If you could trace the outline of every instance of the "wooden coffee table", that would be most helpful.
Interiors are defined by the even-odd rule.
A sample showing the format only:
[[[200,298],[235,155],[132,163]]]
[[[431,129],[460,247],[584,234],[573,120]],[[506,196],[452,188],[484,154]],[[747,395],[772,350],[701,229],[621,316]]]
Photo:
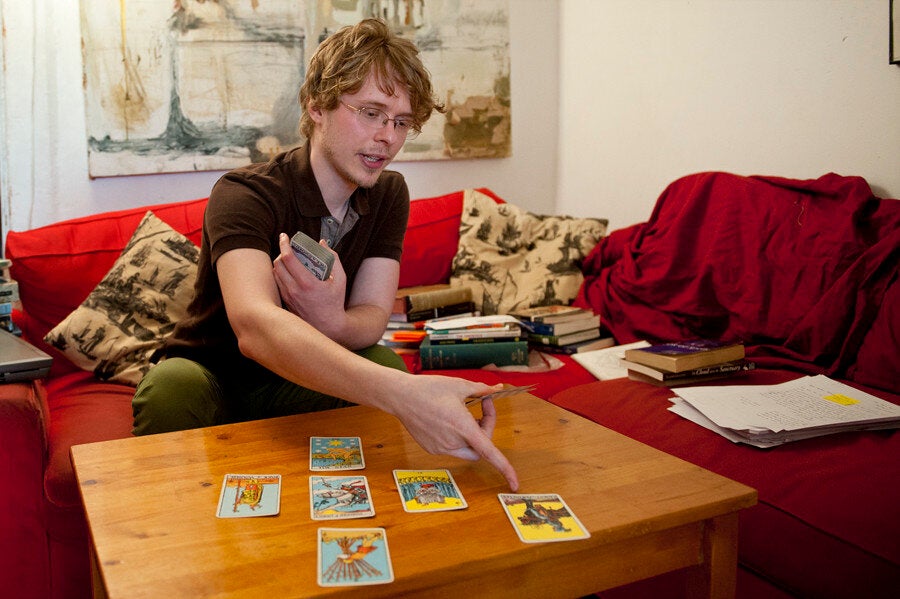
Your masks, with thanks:
[[[733,597],[736,579],[738,511],[756,503],[756,491],[618,434],[531,395],[522,394],[496,401],[499,414],[494,440],[518,469],[522,493],[559,493],[591,534],[590,539],[547,543],[521,543],[502,508],[496,494],[509,491],[503,478],[488,464],[426,454],[395,419],[375,409],[360,407],[76,446],[71,450],[93,541],[96,595],[126,598],[178,596],[207,597],[242,596],[260,598],[351,595],[373,597],[417,594],[421,596],[575,597],[682,568],[689,568],[693,596]],[[367,468],[351,472],[367,476],[376,513],[373,518],[322,522],[309,518],[309,436],[361,436]],[[382,527],[386,530],[395,579],[391,584],[322,588],[316,583],[317,528],[330,527]],[[447,468],[453,474],[469,506],[463,510],[416,514],[404,512],[391,474],[394,468]],[[223,476],[228,473],[275,473],[283,476],[280,516],[263,518],[221,519],[215,516]]]

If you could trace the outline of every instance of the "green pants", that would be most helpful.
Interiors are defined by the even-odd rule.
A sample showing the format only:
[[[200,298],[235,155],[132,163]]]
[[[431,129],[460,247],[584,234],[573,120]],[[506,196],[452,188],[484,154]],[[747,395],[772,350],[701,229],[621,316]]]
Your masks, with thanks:
[[[177,357],[167,359],[154,366],[139,383],[132,401],[134,422],[133,435],[144,435],[203,427],[227,423],[252,420],[345,407],[351,404],[347,401],[302,387],[266,371],[266,376],[247,381],[236,377],[225,380],[197,362]],[[355,353],[381,365],[405,371],[406,367],[402,359],[389,348],[379,345],[375,345]]]

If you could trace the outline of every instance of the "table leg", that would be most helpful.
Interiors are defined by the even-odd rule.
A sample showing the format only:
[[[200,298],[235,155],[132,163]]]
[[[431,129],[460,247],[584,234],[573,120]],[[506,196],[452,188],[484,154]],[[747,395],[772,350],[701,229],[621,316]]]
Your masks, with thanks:
[[[738,524],[738,513],[732,513],[710,519],[704,523],[704,530],[702,563],[696,567],[689,569],[688,580],[688,597],[719,599],[734,599],[736,591]]]

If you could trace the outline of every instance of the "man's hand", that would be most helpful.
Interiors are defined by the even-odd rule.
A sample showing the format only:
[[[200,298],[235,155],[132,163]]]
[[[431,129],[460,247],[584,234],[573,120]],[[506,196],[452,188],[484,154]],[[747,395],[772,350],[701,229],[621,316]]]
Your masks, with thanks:
[[[482,418],[477,421],[465,406],[466,397],[485,394],[500,388],[451,377],[428,375],[413,375],[401,401],[397,403],[397,409],[395,414],[413,437],[427,452],[434,454],[443,454],[474,461],[483,458],[497,469],[506,479],[512,492],[518,490],[519,483],[515,470],[504,454],[490,441],[496,424],[496,411],[492,400],[482,401]]]
[[[319,243],[336,255],[330,278],[322,282],[308,271],[294,253],[287,235],[282,233],[279,238],[280,254],[274,261],[273,266],[274,277],[282,300],[286,308],[320,331],[333,338],[329,332],[342,329],[345,317],[344,303],[347,279],[339,258],[326,244]]]

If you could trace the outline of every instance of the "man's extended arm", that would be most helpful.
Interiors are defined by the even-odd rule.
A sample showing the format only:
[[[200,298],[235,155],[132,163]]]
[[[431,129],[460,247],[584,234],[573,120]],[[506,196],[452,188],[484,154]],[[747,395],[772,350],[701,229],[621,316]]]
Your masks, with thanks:
[[[514,491],[518,487],[517,476],[511,464],[490,440],[496,420],[493,403],[489,401],[483,403],[481,420],[476,421],[464,405],[465,397],[484,394],[492,390],[491,386],[451,377],[414,375],[378,365],[347,350],[298,316],[283,308],[271,261],[265,252],[251,249],[238,249],[227,252],[218,259],[216,266],[228,317],[237,337],[241,352],[282,377],[299,385],[360,404],[376,407],[398,418],[414,438],[426,451],[472,460],[483,458],[500,471]],[[284,261],[296,260],[289,248],[282,247],[282,253],[274,268],[285,268]]]

